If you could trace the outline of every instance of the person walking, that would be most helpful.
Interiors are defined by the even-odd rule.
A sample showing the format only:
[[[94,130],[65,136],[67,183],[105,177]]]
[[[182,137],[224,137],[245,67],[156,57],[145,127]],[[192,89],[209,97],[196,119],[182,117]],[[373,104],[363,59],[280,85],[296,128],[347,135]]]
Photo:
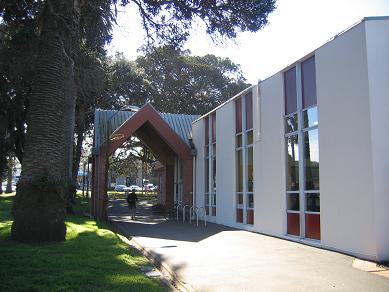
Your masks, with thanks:
[[[129,211],[130,209],[131,219],[135,220],[136,210],[136,203],[138,200],[138,198],[135,192],[135,189],[132,189],[130,193],[127,194],[127,198],[126,198],[128,205]]]

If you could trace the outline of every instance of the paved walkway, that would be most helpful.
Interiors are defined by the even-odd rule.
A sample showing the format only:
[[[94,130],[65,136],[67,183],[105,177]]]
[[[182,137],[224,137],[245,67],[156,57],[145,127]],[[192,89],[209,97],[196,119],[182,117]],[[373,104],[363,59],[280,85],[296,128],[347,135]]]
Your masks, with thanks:
[[[110,218],[118,227],[157,259],[191,289],[198,291],[384,291],[389,292],[389,279],[352,268],[353,257],[259,234],[230,228],[221,225],[209,224],[205,227],[168,221],[159,216],[150,216],[150,204],[143,200],[139,209],[143,214],[136,219],[131,221],[124,200],[118,200],[111,203],[109,210]]]

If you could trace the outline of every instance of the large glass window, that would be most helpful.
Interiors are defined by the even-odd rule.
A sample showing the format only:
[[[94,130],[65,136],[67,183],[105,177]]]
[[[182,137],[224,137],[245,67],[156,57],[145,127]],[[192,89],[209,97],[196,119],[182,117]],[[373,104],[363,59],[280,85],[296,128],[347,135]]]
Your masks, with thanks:
[[[204,120],[204,138],[205,143],[204,150],[204,159],[205,157],[204,164],[204,206],[206,214],[209,215],[209,205],[210,207],[209,200],[210,200],[209,196],[210,192],[209,193],[210,181],[210,166],[209,168],[210,162],[209,158],[210,159],[209,128],[209,119],[207,116]]]
[[[315,60],[314,56],[295,66],[284,73],[285,117],[286,172],[287,233],[304,238],[320,239],[320,195],[319,172],[319,141],[318,118],[316,102],[316,91]],[[298,87],[301,92],[297,92]]]
[[[299,154],[298,139],[298,135],[296,134],[297,135],[293,135],[286,137],[287,155],[287,160],[286,162],[287,166],[286,173],[287,191],[298,191],[299,189]]]
[[[236,133],[236,222],[253,225],[254,223],[254,183],[253,160],[253,111],[252,109],[253,105],[252,94],[251,92],[240,98],[235,101]],[[242,107],[246,110],[242,114]]]

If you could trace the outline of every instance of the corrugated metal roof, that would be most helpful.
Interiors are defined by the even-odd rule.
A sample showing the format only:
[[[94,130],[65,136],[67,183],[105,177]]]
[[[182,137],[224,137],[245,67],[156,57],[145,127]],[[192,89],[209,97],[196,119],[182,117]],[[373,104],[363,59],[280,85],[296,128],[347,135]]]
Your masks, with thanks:
[[[131,111],[121,111],[109,110],[95,109],[95,121],[94,125],[95,129],[95,141],[94,146],[98,149],[107,139],[107,132],[109,136],[126,121],[133,116],[137,112]],[[159,113],[163,120],[165,120],[172,130],[176,132],[182,139],[185,143],[189,145],[188,139],[190,138],[192,130],[192,122],[199,118],[199,115],[172,114],[170,113]],[[109,123],[108,129],[106,128]]]

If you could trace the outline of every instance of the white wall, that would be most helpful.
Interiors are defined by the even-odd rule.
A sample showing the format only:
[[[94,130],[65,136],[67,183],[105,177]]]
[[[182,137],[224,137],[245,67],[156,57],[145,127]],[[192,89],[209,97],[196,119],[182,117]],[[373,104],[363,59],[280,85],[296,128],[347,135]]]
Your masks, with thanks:
[[[389,260],[389,130],[389,36],[389,19],[385,20],[365,20],[315,51],[319,138],[321,218],[321,240],[319,245],[372,259]],[[254,136],[254,227],[235,223],[235,109],[233,100],[217,109],[217,213],[216,222],[230,226],[247,229],[278,236],[284,236],[286,231],[285,166],[285,149],[283,115],[284,110],[283,97],[283,73],[281,72],[259,83],[259,95],[253,94]],[[204,206],[204,128],[203,119],[193,124],[194,143],[198,149],[196,175],[197,206]]]
[[[371,20],[365,22],[366,31],[369,87],[370,99],[371,138],[372,144],[372,151],[374,182],[374,199],[377,246],[377,257],[379,261],[389,260],[389,19],[385,20]]]
[[[254,180],[255,202],[255,229],[260,232],[281,236],[286,233],[285,192],[285,155],[283,119],[283,73],[279,73],[262,82],[259,89],[260,93],[259,99],[260,107],[260,122],[258,132],[260,132],[260,140],[255,142],[254,149]]]
[[[193,142],[197,150],[196,163],[195,180],[194,185],[195,183],[195,194],[196,200],[195,205],[198,207],[204,207],[204,149],[204,120],[202,119],[192,124],[192,132]]]
[[[373,218],[373,185],[370,131],[369,96],[365,34],[365,25],[361,23],[320,48],[315,52],[319,135],[320,176],[321,202],[321,244],[364,256],[371,257],[376,254],[374,238]]]
[[[234,102],[229,102],[216,111],[216,149],[217,157],[216,161],[217,165],[216,179],[217,185],[216,184],[217,198],[217,211],[216,222],[226,225],[233,226],[235,223],[235,190],[236,188],[235,179],[235,109]]]

